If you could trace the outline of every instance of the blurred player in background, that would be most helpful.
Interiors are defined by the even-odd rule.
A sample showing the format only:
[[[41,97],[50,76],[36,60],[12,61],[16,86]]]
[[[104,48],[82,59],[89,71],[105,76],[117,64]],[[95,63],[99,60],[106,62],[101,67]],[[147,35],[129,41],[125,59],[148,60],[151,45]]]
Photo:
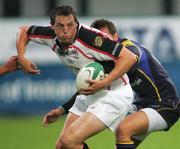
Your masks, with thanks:
[[[101,19],[92,23],[92,27],[96,28],[108,34],[112,38],[119,41],[128,49],[132,52],[137,55],[138,59],[138,63],[132,67],[132,69],[127,73],[129,77],[131,85],[136,94],[136,98],[134,103],[137,108],[137,112],[131,114],[124,119],[119,125],[116,132],[117,149],[126,148],[134,148],[134,142],[136,143],[136,147],[147,135],[147,134],[154,131],[167,130],[179,119],[180,101],[178,96],[174,85],[168,75],[166,71],[156,58],[151,54],[148,50],[138,43],[131,40],[125,39],[120,39],[117,32],[114,24],[107,20]],[[58,108],[51,111],[44,117],[44,124],[48,124],[54,122],[64,113],[68,112],[68,110],[72,105],[75,100],[76,93],[68,102]],[[138,135],[143,134],[145,135]]]
[[[62,61],[65,64],[76,73],[87,63],[95,61],[101,62],[105,69],[105,73],[110,73],[104,80],[91,80],[87,81],[91,84],[88,88],[80,90],[82,94],[77,96],[76,101],[72,108],[71,108],[62,131],[57,141],[56,149],[62,149],[66,148],[71,149],[86,149],[89,147],[83,142],[88,138],[101,131],[107,128],[114,130],[122,119],[127,115],[128,111],[132,108],[133,96],[127,75],[125,74],[137,61],[136,55],[128,50],[120,43],[110,39],[107,35],[100,31],[78,23],[75,13],[71,6],[57,6],[52,12],[50,19],[51,23],[51,27],[33,26],[22,26],[19,30],[17,40],[18,59],[23,70],[28,73],[37,74],[41,72],[36,67],[25,55],[25,50],[27,45],[30,40],[50,47],[58,56]],[[98,91],[103,89],[103,94],[94,94]],[[105,89],[108,85],[112,90]],[[112,65],[111,69],[107,69]]]
[[[4,75],[10,72],[17,71],[15,70],[19,69],[18,61],[18,57],[17,56],[13,56],[9,58],[6,63],[1,66],[0,67],[0,76]]]

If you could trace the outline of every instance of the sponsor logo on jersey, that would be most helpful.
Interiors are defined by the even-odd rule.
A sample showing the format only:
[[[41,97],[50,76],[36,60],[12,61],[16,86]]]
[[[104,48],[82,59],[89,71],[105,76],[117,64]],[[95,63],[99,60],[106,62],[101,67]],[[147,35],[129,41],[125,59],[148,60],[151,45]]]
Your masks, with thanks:
[[[142,80],[143,79],[138,78],[138,79],[134,81],[131,85],[132,87],[139,86],[141,84]]]
[[[57,51],[60,56],[64,56],[65,55],[65,51],[64,53],[63,49],[58,48]]]
[[[79,58],[78,52],[75,50],[68,50],[66,53],[66,55],[72,56],[75,60],[78,60]]]
[[[94,41],[94,45],[97,47],[101,47],[103,43],[103,38],[102,37],[98,35],[98,37],[97,35]]]

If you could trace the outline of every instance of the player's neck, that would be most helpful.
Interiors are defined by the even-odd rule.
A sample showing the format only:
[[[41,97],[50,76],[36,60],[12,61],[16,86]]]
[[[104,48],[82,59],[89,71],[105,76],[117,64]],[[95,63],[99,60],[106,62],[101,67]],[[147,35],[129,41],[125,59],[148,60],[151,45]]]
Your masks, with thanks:
[[[73,44],[67,43],[62,43],[62,48],[64,51],[68,50],[69,46]]]

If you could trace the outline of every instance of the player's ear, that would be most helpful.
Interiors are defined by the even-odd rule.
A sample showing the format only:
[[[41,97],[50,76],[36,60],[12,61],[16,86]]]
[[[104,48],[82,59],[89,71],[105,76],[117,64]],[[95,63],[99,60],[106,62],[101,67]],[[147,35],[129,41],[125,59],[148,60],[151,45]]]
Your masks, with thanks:
[[[114,40],[118,40],[119,37],[117,31],[113,36]]]
[[[54,25],[51,24],[51,27],[54,31]]]
[[[76,20],[75,24],[76,28],[78,26],[78,22]]]
[[[50,22],[50,25],[53,30],[54,28],[54,26],[53,28],[54,24],[51,20]]]

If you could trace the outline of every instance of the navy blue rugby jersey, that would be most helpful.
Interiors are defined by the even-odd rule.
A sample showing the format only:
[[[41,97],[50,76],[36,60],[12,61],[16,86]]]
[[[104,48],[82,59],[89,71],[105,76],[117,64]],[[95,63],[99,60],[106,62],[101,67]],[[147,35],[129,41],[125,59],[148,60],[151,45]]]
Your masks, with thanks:
[[[135,92],[140,99],[145,101],[151,103],[151,102],[168,101],[168,102],[174,100],[178,99],[178,96],[174,85],[167,72],[159,61],[143,46],[137,42],[131,40],[125,39],[120,39],[120,42],[127,48],[136,55],[138,60],[135,66],[127,73],[132,87]]]

